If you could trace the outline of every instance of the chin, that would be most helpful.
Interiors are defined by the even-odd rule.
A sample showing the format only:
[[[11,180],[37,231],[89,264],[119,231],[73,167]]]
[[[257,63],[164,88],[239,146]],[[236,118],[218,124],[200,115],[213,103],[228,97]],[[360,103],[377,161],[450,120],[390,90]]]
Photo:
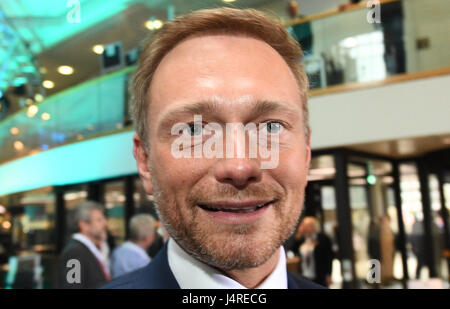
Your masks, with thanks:
[[[226,231],[212,231],[194,235],[194,239],[182,243],[187,246],[186,250],[205,263],[216,268],[224,270],[253,268],[264,264],[276,251],[281,246],[280,235],[272,232],[275,230],[255,228],[248,230],[248,227],[241,227],[247,229],[246,233],[233,232],[223,233]]]

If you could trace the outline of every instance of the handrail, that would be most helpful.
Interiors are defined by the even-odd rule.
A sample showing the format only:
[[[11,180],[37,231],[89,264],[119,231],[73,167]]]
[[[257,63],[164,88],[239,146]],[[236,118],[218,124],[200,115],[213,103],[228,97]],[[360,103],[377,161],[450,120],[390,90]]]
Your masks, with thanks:
[[[412,73],[406,73],[394,75],[381,80],[376,81],[364,82],[355,82],[332,86],[327,87],[325,88],[313,89],[309,91],[309,97],[313,97],[317,96],[326,95],[343,92],[372,88],[389,85],[401,82],[410,81],[421,79],[441,76],[450,74],[450,67],[443,68],[431,70]]]
[[[61,144],[52,147],[46,150],[35,150],[25,154],[13,157],[4,161],[0,162],[0,166],[1,165],[20,159],[28,156],[35,155],[44,151],[51,150],[61,147],[66,146],[80,142],[82,142],[94,139],[108,136],[125,132],[134,130],[134,126],[132,125],[128,125],[122,128],[106,131],[91,135],[78,140],[78,139],[71,140]]]
[[[131,72],[135,70],[136,66],[130,66],[108,74],[98,77],[92,78],[88,80],[67,89],[58,92],[50,96],[46,97],[43,101],[39,102],[35,102],[34,105],[38,106],[43,103],[47,100],[52,99],[56,99],[60,97],[76,91],[80,88],[85,86],[103,81],[103,80],[112,78],[115,76]],[[25,112],[28,108],[28,106],[20,109],[9,115],[0,121],[0,123],[4,122],[15,116],[20,113]]]

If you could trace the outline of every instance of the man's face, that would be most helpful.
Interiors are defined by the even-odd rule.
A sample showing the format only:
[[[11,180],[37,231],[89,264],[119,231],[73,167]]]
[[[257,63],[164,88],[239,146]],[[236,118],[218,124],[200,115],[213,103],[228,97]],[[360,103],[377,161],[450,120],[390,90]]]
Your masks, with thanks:
[[[91,238],[98,242],[106,241],[107,235],[107,222],[104,215],[102,211],[98,210],[90,210],[90,221],[82,223],[82,232]]]
[[[259,40],[242,36],[220,35],[208,35],[189,38],[178,45],[165,56],[155,72],[149,91],[148,128],[149,155],[145,153],[142,143],[135,135],[135,155],[138,161],[138,167],[147,193],[153,193],[163,222],[171,235],[184,250],[211,265],[223,269],[239,269],[258,266],[267,261],[292,232],[295,227],[302,208],[306,178],[310,157],[309,140],[305,140],[305,136],[301,102],[298,85],[291,71],[280,55],[267,44]],[[171,134],[172,127],[177,123],[192,123],[195,115],[201,115],[204,124],[214,122],[224,127],[228,123],[257,124],[275,122],[275,128],[281,128],[277,142],[279,162],[274,169],[261,169],[262,157],[250,158],[247,152],[245,158],[230,157],[220,158],[174,158],[171,147],[177,136]],[[248,140],[239,139],[235,134],[226,138],[233,143],[235,151],[240,147],[246,146],[248,152]]]
[[[316,230],[316,224],[315,220],[309,218],[305,218],[301,225],[302,231],[305,236],[310,237],[314,235],[317,231]]]

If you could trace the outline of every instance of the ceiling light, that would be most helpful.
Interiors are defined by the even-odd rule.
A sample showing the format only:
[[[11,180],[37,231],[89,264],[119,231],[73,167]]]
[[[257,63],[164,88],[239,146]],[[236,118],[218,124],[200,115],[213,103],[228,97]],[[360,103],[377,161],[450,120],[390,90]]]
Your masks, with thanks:
[[[34,98],[36,102],[42,102],[44,98],[43,95],[38,93],[38,94],[35,95]]]
[[[18,151],[19,151],[23,150],[24,146],[24,144],[20,141],[15,141],[14,144],[14,148]]]
[[[231,3],[237,0],[221,0],[226,3]]]
[[[27,116],[31,118],[35,116],[38,111],[38,107],[35,105],[31,105],[30,107],[29,105],[27,112]]]
[[[73,67],[65,65],[61,66],[59,66],[58,69],[57,69],[60,74],[65,75],[69,75],[73,74],[74,70]]]
[[[46,121],[50,119],[51,117],[49,113],[43,113],[41,116],[42,119]]]
[[[9,229],[11,227],[11,223],[9,221],[5,221],[2,223],[2,227],[5,229]]]
[[[157,19],[158,20],[154,20],[153,23],[153,25],[154,29],[158,29],[162,27],[163,23],[162,21]]]
[[[53,86],[55,86],[53,81],[47,80],[46,80],[42,82],[43,87],[44,87],[48,89],[51,89],[55,87]]]
[[[154,30],[158,29],[162,27],[163,23],[161,20],[157,19],[153,20],[150,20],[145,23],[145,27],[150,30]]]
[[[92,51],[97,54],[102,54],[104,52],[104,48],[103,45],[97,44],[99,45],[95,45],[92,47]]]
[[[15,127],[14,127],[10,129],[10,131],[12,135],[16,135],[19,134],[19,129]]]

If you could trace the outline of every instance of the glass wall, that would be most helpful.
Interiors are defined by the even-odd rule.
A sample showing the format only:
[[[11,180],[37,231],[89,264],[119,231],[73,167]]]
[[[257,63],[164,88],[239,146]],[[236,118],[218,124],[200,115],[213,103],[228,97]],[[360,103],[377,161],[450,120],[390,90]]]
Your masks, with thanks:
[[[450,28],[450,21],[447,13],[450,8],[450,3],[445,0],[406,0],[383,3],[377,7],[367,8],[361,5],[359,9],[349,10],[316,19],[304,18],[292,23],[288,28],[291,33],[300,43],[305,51],[304,65],[307,72],[310,77],[312,89],[350,83],[359,83],[383,80],[390,76],[406,73],[413,73],[446,67],[450,67],[450,45],[445,29]]]
[[[0,122],[0,162],[44,150],[73,141],[78,141],[102,133],[123,128],[126,121],[125,99],[127,92],[128,73],[135,68],[128,68],[123,70],[95,80],[89,81],[70,89],[57,94],[48,98],[39,104],[31,105],[27,108],[23,109]]]

